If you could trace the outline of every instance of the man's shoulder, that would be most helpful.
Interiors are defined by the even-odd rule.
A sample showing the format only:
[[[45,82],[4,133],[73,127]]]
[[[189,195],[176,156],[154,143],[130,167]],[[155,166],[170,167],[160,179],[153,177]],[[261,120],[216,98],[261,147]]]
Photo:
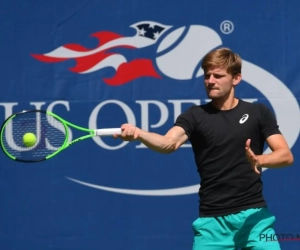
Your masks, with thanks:
[[[255,103],[246,101],[240,99],[240,103],[242,107],[257,109],[261,112],[268,111],[272,110],[265,104],[261,102],[253,102]]]
[[[240,99],[239,102],[240,102],[240,106],[243,107],[247,108],[260,109],[262,107],[266,107],[265,105],[259,102],[253,102],[255,103],[246,101]]]

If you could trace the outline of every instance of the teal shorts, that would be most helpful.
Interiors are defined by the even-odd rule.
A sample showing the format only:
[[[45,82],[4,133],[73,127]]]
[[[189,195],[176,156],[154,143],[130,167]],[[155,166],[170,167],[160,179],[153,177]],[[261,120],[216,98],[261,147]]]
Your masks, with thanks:
[[[248,250],[281,250],[278,241],[267,240],[269,239],[275,234],[274,228],[275,216],[265,207],[263,208],[257,208],[241,211],[240,213],[217,217],[200,217],[193,222],[194,239],[193,246],[193,250],[235,250],[239,249]]]

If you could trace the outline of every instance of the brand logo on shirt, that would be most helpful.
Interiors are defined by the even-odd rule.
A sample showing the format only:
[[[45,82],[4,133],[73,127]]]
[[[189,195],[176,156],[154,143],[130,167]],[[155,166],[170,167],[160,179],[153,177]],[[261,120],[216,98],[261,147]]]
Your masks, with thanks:
[[[242,124],[246,122],[249,117],[249,115],[248,114],[244,114],[240,120],[239,121],[240,124]]]

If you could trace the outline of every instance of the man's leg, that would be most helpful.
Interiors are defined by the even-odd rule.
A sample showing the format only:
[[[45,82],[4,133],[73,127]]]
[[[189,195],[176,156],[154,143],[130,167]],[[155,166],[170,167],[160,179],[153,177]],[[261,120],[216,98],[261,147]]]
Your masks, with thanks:
[[[244,225],[240,230],[238,234],[242,240],[244,237],[244,246],[243,250],[279,250],[281,249],[278,241],[274,240],[275,231],[274,230],[275,216],[266,208],[261,208],[257,209],[250,209],[245,211],[248,215],[245,220]]]
[[[230,226],[225,220],[224,222],[224,217],[203,217],[196,219],[193,223],[194,238],[193,245],[193,250],[236,250],[233,240],[233,232],[235,229]]]

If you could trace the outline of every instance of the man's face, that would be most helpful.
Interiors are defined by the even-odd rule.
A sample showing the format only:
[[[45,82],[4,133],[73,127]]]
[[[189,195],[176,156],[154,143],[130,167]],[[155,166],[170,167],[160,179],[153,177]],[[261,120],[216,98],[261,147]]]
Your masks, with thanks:
[[[240,75],[233,77],[231,74],[227,73],[226,69],[223,67],[211,67],[204,75],[204,79],[205,87],[207,94],[209,98],[214,99],[221,98],[227,96],[231,92],[233,87],[239,83],[241,79]]]

